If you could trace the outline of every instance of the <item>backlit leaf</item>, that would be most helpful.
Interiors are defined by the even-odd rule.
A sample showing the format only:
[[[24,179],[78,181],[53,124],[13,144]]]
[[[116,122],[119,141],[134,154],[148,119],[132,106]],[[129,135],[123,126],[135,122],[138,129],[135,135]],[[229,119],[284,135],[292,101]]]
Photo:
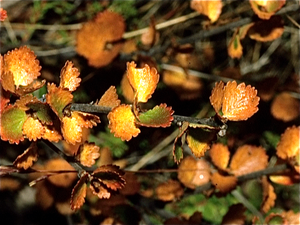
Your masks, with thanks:
[[[118,99],[118,95],[117,95],[115,86],[110,86],[110,87],[103,95],[100,99],[98,103],[95,104],[101,106],[109,107],[113,108],[119,105],[121,101]]]
[[[81,79],[77,77],[80,75],[80,74],[77,68],[75,67],[71,61],[66,61],[66,62],[64,66],[61,71],[60,76],[60,83],[59,87],[68,89],[70,91],[75,91],[80,84],[81,80]]]
[[[259,18],[268,20],[273,15],[280,9],[281,9],[284,4],[285,4],[286,0],[273,0],[261,1],[255,0],[251,0],[249,1],[252,8],[255,13]]]
[[[137,128],[135,122],[135,117],[129,105],[121,104],[122,105],[116,107],[108,114],[109,124],[108,126],[111,131],[114,135],[116,137],[120,137],[124,142],[124,140],[129,141],[132,137],[136,137],[140,132],[140,129]]]
[[[13,165],[19,169],[25,169],[25,170],[31,167],[36,160],[37,162],[38,157],[37,146],[35,142],[32,142],[30,146],[20,155],[17,157],[13,163]]]
[[[76,159],[79,160],[82,165],[90,167],[91,166],[95,164],[95,160],[99,158],[100,156],[100,148],[93,143],[90,143],[86,142],[80,146],[78,152],[76,156]]]
[[[58,117],[61,119],[63,118],[63,110],[68,104],[72,102],[73,96],[70,91],[62,89],[61,87],[56,87],[55,84],[49,84],[47,85],[48,93],[46,96],[46,100],[47,102]]]
[[[264,148],[250,145],[243,145],[237,149],[235,153],[232,157],[230,164],[230,169],[233,171],[231,171],[234,175],[239,176],[250,173],[260,170],[262,170],[266,168],[268,164],[268,157]]]
[[[42,124],[38,119],[34,119],[33,117],[28,117],[26,121],[24,122],[23,127],[23,134],[31,141],[35,141],[38,139],[42,138],[45,132],[44,126]]]
[[[127,76],[131,85],[136,92],[137,101],[140,102],[147,102],[155,90],[158,82],[159,80],[159,75],[154,67],[150,68],[147,64],[142,68],[140,69],[136,69],[136,65],[134,62],[130,62],[132,63],[127,62]]]
[[[165,104],[161,104],[158,106],[156,106],[152,109],[145,112],[139,114],[137,123],[143,126],[152,127],[166,127],[170,126],[173,119],[172,115],[174,112],[171,107],[167,107],[167,105]]]
[[[187,142],[192,152],[195,156],[199,158],[203,156],[204,156],[205,152],[210,148],[211,142],[215,136],[215,132],[211,132],[205,131],[201,129],[189,129],[189,131],[187,137]]]
[[[236,176],[226,176],[222,175],[218,172],[216,172],[212,174],[211,179],[212,184],[219,190],[223,193],[226,193],[232,190],[236,187],[237,183],[237,179]]]
[[[61,130],[64,138],[67,142],[71,144],[75,144],[81,142],[82,136],[82,125],[81,127],[76,117],[68,117],[66,116],[62,118],[62,125]]]
[[[214,165],[218,167],[220,169],[224,170],[227,168],[229,161],[230,157],[230,153],[228,148],[229,147],[220,143],[215,143],[217,144],[213,144],[209,152],[210,154],[211,159]]]
[[[299,143],[300,137],[300,126],[296,127],[297,126],[291,126],[293,127],[288,127],[281,136],[281,137],[276,149],[277,151],[276,153],[280,158],[285,159],[285,160],[293,157],[299,155],[300,149],[300,141]]]
[[[211,21],[213,23],[217,21],[221,13],[222,9],[222,1],[220,0],[211,1],[209,0],[192,0],[190,4],[191,8],[202,14],[206,15]]]
[[[7,141],[7,140],[11,143],[19,144],[19,142],[24,140],[22,129],[25,122],[28,116],[26,115],[25,111],[24,111],[20,109],[16,106],[12,106],[10,105],[2,112],[1,117],[1,125],[0,129],[1,137],[2,140]]]
[[[84,174],[76,184],[73,189],[71,195],[71,199],[70,203],[71,207],[72,210],[76,210],[80,209],[83,204],[85,201],[86,194],[87,188],[87,184],[86,184],[88,177],[88,173]]]
[[[37,78],[40,74],[41,66],[40,67],[39,62],[36,58],[36,56],[33,51],[31,51],[27,46],[23,46],[18,49],[17,48],[13,50],[8,52],[4,56],[4,73],[9,73],[10,71],[13,75],[14,83],[18,90],[19,86],[26,86],[33,82],[33,80]]]

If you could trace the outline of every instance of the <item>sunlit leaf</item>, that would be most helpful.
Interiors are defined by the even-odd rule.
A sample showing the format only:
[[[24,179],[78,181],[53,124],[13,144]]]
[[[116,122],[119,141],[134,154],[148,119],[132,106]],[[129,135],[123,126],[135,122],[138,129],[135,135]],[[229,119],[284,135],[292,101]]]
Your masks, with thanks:
[[[48,140],[52,142],[57,142],[61,140],[62,138],[62,136],[58,128],[57,128],[53,125],[45,125],[44,128],[45,128],[45,132],[42,138]]]
[[[85,142],[85,143],[81,145],[76,156],[76,159],[79,160],[82,165],[90,167],[91,166],[95,164],[95,160],[99,158],[100,156],[100,148],[93,143],[91,143]]]
[[[80,209],[83,204],[85,201],[86,194],[87,188],[87,184],[86,184],[88,177],[88,173],[84,174],[76,184],[73,189],[71,195],[71,199],[70,203],[71,207],[72,210],[76,210]]]
[[[135,122],[135,117],[129,105],[121,104],[122,105],[116,107],[108,114],[109,124],[108,126],[111,131],[114,135],[116,137],[120,137],[124,142],[124,140],[129,141],[132,137],[136,137],[140,132],[140,129],[137,128]]]
[[[82,138],[82,125],[81,127],[76,117],[68,117],[66,116],[62,118],[62,124],[61,128],[62,134],[64,138],[67,142],[71,144],[75,144],[81,142]]]
[[[47,85],[48,93],[46,96],[46,100],[48,104],[49,104],[51,108],[60,119],[64,118],[63,117],[63,110],[68,104],[72,102],[73,96],[70,91],[62,89],[61,87],[56,87],[55,84],[49,84]]]
[[[25,122],[27,118],[28,117],[24,111],[20,109],[16,106],[12,106],[10,105],[2,112],[1,117],[1,128],[0,126],[1,139],[5,141],[9,141],[11,143],[19,144],[19,142],[24,140],[22,129]]]
[[[187,137],[187,141],[188,145],[195,156],[199,158],[203,156],[204,156],[205,152],[210,148],[211,142],[214,138],[215,136],[215,132],[204,131],[203,129],[189,129],[189,131]]]
[[[211,179],[212,184],[219,190],[223,193],[226,193],[232,190],[236,187],[237,183],[237,177],[235,176],[226,176],[222,175],[218,172],[216,172],[212,174]]]
[[[211,21],[213,23],[217,21],[221,13],[222,9],[222,1],[220,0],[211,1],[209,0],[192,0],[190,4],[190,7],[198,12],[207,16]]]
[[[154,67],[150,68],[147,64],[142,68],[140,69],[136,69],[136,65],[134,62],[130,62],[132,63],[127,62],[127,76],[131,85],[136,92],[137,101],[140,102],[147,102],[155,90],[158,82],[159,80],[159,75]]]
[[[183,195],[184,191],[182,187],[178,181],[174,180],[167,180],[169,181],[160,184],[156,187],[155,192],[158,199],[164,201],[171,201],[180,197]]]
[[[87,128],[92,128],[93,126],[97,126],[97,123],[100,123],[100,118],[96,115],[88,113],[86,113],[78,111],[72,111],[71,113],[71,117],[75,119],[76,119],[77,122],[79,126]]]
[[[249,0],[250,4],[254,12],[259,18],[268,20],[273,15],[280,9],[281,9],[284,4],[285,4],[286,0],[269,0],[265,1],[255,0]]]
[[[296,127],[297,126],[291,126],[293,127],[288,127],[281,136],[281,137],[276,149],[277,150],[276,153],[279,157],[286,160],[299,154],[300,148],[300,141],[299,143],[300,137],[300,126]]]
[[[261,210],[265,213],[267,213],[275,204],[276,196],[277,198],[275,191],[274,193],[274,188],[268,181],[266,177],[264,177],[262,178],[263,196],[263,201],[261,206]]]
[[[26,46],[22,46],[22,47],[14,49],[14,50],[7,52],[4,56],[4,73],[9,73],[10,71],[13,75],[14,83],[18,89],[20,85],[21,86],[26,86],[31,83],[40,75],[41,65],[40,67],[39,62],[36,58],[36,56],[33,51],[32,51]]]
[[[243,145],[238,148],[235,153],[232,157],[230,164],[230,168],[232,173],[238,176],[254,172],[260,170],[262,170],[266,168],[268,164],[268,154],[267,156],[266,151],[263,147],[259,147],[250,145]]]
[[[75,91],[80,84],[81,80],[81,79],[77,77],[80,75],[80,74],[77,68],[75,67],[71,61],[66,61],[66,62],[64,66],[61,71],[60,76],[60,83],[59,87],[68,89],[70,91]]]
[[[103,95],[98,102],[95,104],[101,106],[109,107],[113,108],[119,105],[121,101],[118,98],[118,97],[115,86],[110,86],[110,87]]]
[[[228,50],[227,48],[228,54],[231,58],[238,58],[238,59],[242,57],[243,53],[243,48],[241,44],[240,37],[237,30],[232,37],[228,45]]]
[[[166,127],[170,126],[173,119],[172,115],[174,112],[171,107],[167,107],[167,105],[165,104],[161,104],[158,106],[156,106],[152,109],[145,112],[139,114],[137,123],[143,126],[152,127]]]
[[[20,96],[30,93],[31,93],[41,88],[46,84],[46,80],[38,81],[40,80],[34,80],[33,82],[26,86],[20,86],[19,89],[16,90],[15,93]]]
[[[34,119],[33,117],[28,117],[24,123],[23,126],[23,134],[31,141],[35,141],[38,139],[42,138],[45,132],[44,126],[42,124],[38,119]]]
[[[229,147],[220,143],[215,143],[217,144],[213,144],[209,152],[210,154],[211,159],[214,165],[223,170],[224,170],[227,168],[229,161],[230,157],[230,153],[228,148]]]
[[[35,142],[32,142],[32,143],[22,154],[17,157],[13,163],[14,166],[20,169],[25,169],[25,170],[31,167],[36,160],[37,162],[38,157],[37,146]]]

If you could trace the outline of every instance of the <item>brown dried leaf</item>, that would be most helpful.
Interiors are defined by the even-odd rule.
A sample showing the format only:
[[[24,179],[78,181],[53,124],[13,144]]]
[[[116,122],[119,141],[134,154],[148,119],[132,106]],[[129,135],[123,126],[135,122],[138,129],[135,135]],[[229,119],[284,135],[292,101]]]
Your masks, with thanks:
[[[166,201],[171,201],[177,199],[183,195],[184,191],[179,182],[174,180],[168,180],[167,182],[159,184],[156,188],[155,191],[156,195],[159,200]]]
[[[271,113],[276,119],[281,120],[285,122],[288,122],[293,120],[299,117],[300,111],[300,104],[298,100],[292,97],[289,93],[285,92],[282,92],[275,97],[271,105]]]
[[[275,204],[276,197],[277,197],[275,192],[274,191],[274,187],[268,182],[267,177],[264,176],[262,179],[263,197],[263,201],[261,207],[261,211],[265,213],[267,213]]]
[[[93,143],[91,143],[85,142],[85,143],[81,145],[76,156],[76,159],[83,165],[89,167],[95,164],[95,160],[99,158],[100,156],[100,148]]]
[[[35,141],[42,138],[45,132],[45,129],[43,125],[38,119],[34,119],[33,117],[28,117],[26,121],[24,123],[22,128],[23,132],[24,135],[31,141]]]
[[[126,174],[125,172],[124,179],[126,180],[126,184],[125,185],[120,191],[121,194],[124,195],[133,195],[139,192],[141,185],[139,181],[138,182],[138,177],[133,173],[127,172]],[[101,157],[102,159],[102,156]]]
[[[80,84],[81,80],[82,79],[77,77],[80,75],[80,74],[78,70],[73,64],[71,61],[66,61],[65,65],[64,66],[61,70],[60,75],[60,83],[59,87],[68,89],[70,91],[75,91]]]
[[[300,137],[300,126],[296,127],[297,126],[291,126],[293,127],[288,127],[281,136],[280,140],[276,148],[277,152],[276,153],[279,157],[285,160],[293,157],[298,155],[300,151],[300,141],[299,143]]]
[[[239,203],[238,204],[232,205],[230,206],[228,211],[225,215],[222,220],[222,225],[228,224],[241,225],[245,224],[246,217],[244,214],[246,210],[246,208],[242,205],[244,204]]]
[[[211,179],[212,184],[219,190],[223,193],[227,193],[235,188],[237,184],[237,177],[235,176],[224,176],[219,173],[220,172],[216,172],[212,174]]]
[[[228,148],[229,147],[220,143],[215,143],[217,144],[213,144],[209,152],[210,154],[210,156],[214,165],[218,167],[218,168],[222,170],[226,170],[227,167],[229,162],[230,156],[230,152]]]
[[[110,86],[110,87],[103,95],[99,101],[95,105],[103,106],[108,107],[115,108],[113,107],[119,106],[121,102],[118,98],[118,97],[115,86]]]
[[[213,1],[207,0],[192,0],[190,4],[190,7],[200,13],[205,15],[210,19],[211,23],[213,23],[217,21],[221,13],[222,9],[222,1],[220,0]]]
[[[32,166],[35,161],[37,161],[38,157],[37,146],[35,142],[32,142],[30,146],[20,155],[17,157],[13,163],[13,165],[19,169],[24,169],[26,170]]]
[[[250,173],[260,170],[262,170],[266,168],[268,164],[268,157],[264,148],[259,146],[259,147],[254,146],[250,145],[243,145],[237,149],[231,160],[230,167],[231,171],[234,175],[239,176]]]

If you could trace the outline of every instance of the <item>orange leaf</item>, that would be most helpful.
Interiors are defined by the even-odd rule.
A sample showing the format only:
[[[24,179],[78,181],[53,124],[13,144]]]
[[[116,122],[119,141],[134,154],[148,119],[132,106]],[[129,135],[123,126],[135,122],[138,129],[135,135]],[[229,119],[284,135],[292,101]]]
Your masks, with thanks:
[[[125,73],[122,78],[121,82],[121,86],[122,92],[123,95],[126,100],[126,101],[131,102],[135,101],[134,100],[134,92],[132,86],[130,84],[127,76],[126,73]]]
[[[87,189],[87,185],[86,183],[88,178],[88,174],[86,173],[85,173],[76,184],[73,189],[71,195],[71,199],[70,203],[71,207],[72,210],[76,210],[80,209],[83,204],[85,201],[86,193]]]
[[[213,23],[217,21],[221,13],[222,9],[222,1],[220,0],[213,1],[207,0],[192,0],[190,4],[190,7],[198,12],[207,16],[211,21]]]
[[[288,220],[288,224],[300,224],[300,212],[295,212],[292,210],[288,210],[290,211],[284,211],[281,213],[282,217],[283,215],[285,219]]]
[[[102,198],[109,199],[111,195],[111,193],[110,192],[102,182],[98,179],[92,179],[90,184],[89,186],[91,190],[94,195],[98,196],[99,199],[104,199]]]
[[[267,213],[275,204],[276,197],[276,193],[274,191],[274,187],[270,184],[265,176],[262,178],[263,196],[263,201],[261,207],[262,212]]]
[[[67,142],[71,144],[75,144],[79,142],[81,142],[82,136],[82,125],[81,127],[76,117],[68,117],[66,116],[62,118],[62,124],[61,128],[62,134],[64,138]]]
[[[46,125],[45,127],[44,125],[45,132],[42,138],[48,140],[52,142],[57,142],[61,140],[62,138],[61,134],[55,126],[51,125]]]
[[[103,106],[108,107],[115,108],[113,107],[119,106],[121,101],[118,99],[118,95],[117,95],[115,86],[110,86],[110,87],[103,95],[99,101],[95,105]]]
[[[171,201],[177,199],[183,195],[184,191],[179,182],[174,180],[168,180],[167,182],[159,184],[156,188],[155,191],[156,194],[158,199],[164,201]]]
[[[242,57],[243,53],[243,48],[240,41],[240,37],[238,33],[238,29],[239,30],[238,28],[232,37],[228,45],[228,55],[232,58],[238,58],[238,59]]]
[[[193,189],[197,188],[196,187],[196,186],[200,186],[205,184],[209,182],[210,178],[210,167],[208,163],[204,160],[201,159],[197,160],[194,157],[190,156],[186,156],[182,161],[179,166],[178,171],[178,178],[182,184],[183,183],[186,187]]]
[[[284,30],[284,24],[282,18],[279,16],[273,16],[268,20],[266,20],[255,22],[254,25],[249,28],[248,33],[249,37],[257,41],[265,42],[274,40],[278,38],[283,34]]]
[[[44,126],[42,124],[38,119],[34,119],[33,117],[28,117],[26,121],[24,122],[23,127],[23,134],[31,141],[35,141],[38,139],[42,138],[45,132]]]
[[[26,105],[29,103],[36,103],[40,101],[34,96],[30,94],[26,94],[28,95],[21,96],[18,100],[17,99],[15,105],[19,106],[17,107],[25,111],[29,110],[30,108]]]
[[[34,80],[34,81],[26,86],[21,86],[14,92],[18,95],[21,96],[25,94],[31,93],[41,88],[46,84],[46,80],[38,81],[40,80]]]
[[[220,115],[219,112],[221,106],[223,114],[221,117],[233,121],[246,120],[259,110],[257,106],[259,102],[259,98],[257,95],[257,90],[249,85],[247,86],[243,83],[237,85],[236,81],[231,82],[227,82],[225,88],[221,80],[215,87],[212,91],[212,95],[210,97],[210,101],[216,112]]]
[[[116,137],[120,137],[124,142],[124,140],[129,141],[132,137],[136,137],[140,132],[140,129],[137,128],[135,122],[135,117],[129,105],[128,105],[123,104],[116,107],[108,114],[109,124],[108,126],[111,131],[114,135]]]
[[[285,4],[286,0],[270,0],[266,1],[266,0],[261,1],[259,0],[251,0],[249,1],[252,8],[255,13],[259,18],[268,20],[273,15],[280,9],[281,9],[284,4]]]
[[[7,17],[7,11],[2,8],[0,8],[0,21],[4,21]]]
[[[68,89],[70,91],[75,91],[80,84],[81,80],[81,79],[77,77],[80,75],[80,74],[77,68],[75,67],[71,61],[66,61],[65,65],[64,66],[61,70],[60,75],[60,83],[59,87]]]
[[[23,46],[18,49],[17,48],[13,50],[8,52],[4,56],[4,73],[9,73],[10,71],[13,75],[14,83],[18,89],[20,85],[22,86],[26,86],[31,83],[40,75],[41,65],[40,67],[39,62],[36,58],[36,56],[33,51],[31,51],[27,46]]]
[[[16,91],[13,77],[13,73],[9,71],[8,72],[4,72],[1,75],[1,84],[4,90],[7,91],[12,92],[10,93],[15,93]]]
[[[85,142],[85,143],[81,145],[78,152],[76,156],[76,159],[79,160],[82,165],[90,167],[91,166],[95,164],[95,160],[99,158],[100,156],[100,148],[93,143],[91,143]]]
[[[13,165],[19,169],[23,168],[23,169],[27,170],[29,168],[33,165],[33,162],[37,161],[38,157],[37,146],[35,142],[32,142],[31,144],[22,154],[17,157],[13,163]]]
[[[130,62],[132,63],[127,62],[127,76],[131,85],[136,92],[136,97],[138,102],[147,102],[155,90],[158,82],[159,80],[159,75],[154,67],[150,68],[147,64],[142,68],[140,69],[136,69],[136,65],[134,62]]]
[[[217,144],[213,144],[209,152],[210,154],[210,156],[214,165],[218,167],[220,169],[224,170],[227,168],[229,161],[230,157],[230,153],[228,148],[229,147],[220,143],[215,143]]]
[[[271,114],[277,119],[286,122],[292,121],[298,117],[300,113],[299,108],[300,108],[300,104],[298,100],[293,97],[287,92],[282,92],[276,96],[273,101],[271,105]]]
[[[72,111],[70,116],[76,119],[79,126],[87,128],[92,128],[92,127],[97,125],[97,123],[100,123],[100,118],[97,116],[93,114],[81,112],[79,111]]]
[[[237,179],[236,176],[224,176],[219,173],[220,172],[216,172],[212,174],[211,179],[212,184],[219,190],[223,193],[226,193],[232,190],[236,187],[237,183]]]
[[[231,170],[234,175],[239,176],[250,173],[260,170],[262,170],[266,168],[268,163],[268,157],[266,153],[266,150],[262,147],[258,147],[250,145],[243,145],[237,149],[231,160],[230,167]]]
[[[281,137],[276,149],[277,150],[276,154],[281,158],[285,160],[293,157],[298,155],[300,151],[300,142],[299,144],[300,136],[300,126],[296,127],[297,126],[291,126],[293,127],[288,127],[281,136]]]

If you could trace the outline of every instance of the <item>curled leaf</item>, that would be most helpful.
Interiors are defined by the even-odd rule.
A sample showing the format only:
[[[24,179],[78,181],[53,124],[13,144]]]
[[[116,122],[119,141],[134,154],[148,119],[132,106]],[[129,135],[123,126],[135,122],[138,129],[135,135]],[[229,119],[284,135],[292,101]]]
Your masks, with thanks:
[[[165,104],[161,104],[158,106],[156,106],[152,109],[145,112],[139,114],[137,124],[144,126],[151,127],[166,127],[170,126],[173,119],[172,115],[174,112],[171,107],[167,107],[167,105]]]
[[[254,12],[259,18],[267,20],[273,15],[280,9],[281,9],[284,4],[285,4],[286,0],[270,0],[266,1],[254,0],[249,0],[250,4]]]
[[[268,157],[266,153],[266,150],[262,147],[258,147],[250,145],[244,145],[240,147],[239,147],[233,156],[230,163],[230,167],[231,171],[234,175],[238,176],[254,172],[260,170],[262,170],[266,168],[268,164]]]
[[[119,106],[121,101],[118,98],[118,97],[115,86],[110,86],[110,87],[103,95],[99,101],[99,102],[96,103],[96,105],[108,107],[115,108],[113,107]]]
[[[87,185],[86,183],[88,179],[88,173],[84,174],[76,184],[73,189],[71,195],[71,199],[70,203],[72,211],[73,210],[78,210],[82,206],[85,201],[86,193],[87,189]]]
[[[177,137],[175,138],[173,146],[173,154],[174,162],[176,162],[178,164],[183,157],[183,146],[185,142],[186,134],[186,132],[189,126],[189,123],[187,122],[183,122],[182,126],[180,126],[179,131],[180,131]],[[180,142],[179,140],[180,138]]]
[[[81,145],[76,156],[76,159],[79,160],[82,165],[90,167],[91,166],[95,164],[95,160],[99,158],[100,156],[100,148],[93,143],[91,143],[85,142],[85,143]]]
[[[134,62],[130,62],[132,63],[127,62],[127,76],[131,85],[136,92],[136,97],[138,102],[147,102],[155,90],[158,82],[159,80],[159,75],[154,67],[150,68],[147,64],[142,68],[140,69],[136,69],[136,65]]]
[[[32,143],[22,154],[17,157],[13,163],[13,165],[19,169],[25,169],[25,170],[29,168],[33,165],[33,162],[37,161],[38,157],[37,146],[35,142],[32,142]]]
[[[231,58],[236,58],[240,59],[243,54],[243,48],[241,44],[240,37],[238,33],[238,28],[237,30],[232,37],[228,45],[228,50],[227,48],[228,54]]]
[[[80,84],[81,80],[81,79],[77,77],[80,75],[80,74],[78,70],[73,64],[71,61],[66,61],[65,65],[64,66],[61,70],[60,77],[60,83],[59,87],[68,89],[70,91],[75,91]]]
[[[217,21],[221,13],[222,9],[222,1],[220,0],[213,1],[207,0],[192,0],[190,4],[190,7],[198,12],[207,16],[211,21],[213,23]]]
[[[137,128],[135,122],[135,117],[129,105],[121,104],[113,109],[108,115],[109,123],[108,127],[114,135],[116,137],[120,137],[124,142],[124,140],[129,141],[132,137],[136,137],[140,132],[140,129]]]

